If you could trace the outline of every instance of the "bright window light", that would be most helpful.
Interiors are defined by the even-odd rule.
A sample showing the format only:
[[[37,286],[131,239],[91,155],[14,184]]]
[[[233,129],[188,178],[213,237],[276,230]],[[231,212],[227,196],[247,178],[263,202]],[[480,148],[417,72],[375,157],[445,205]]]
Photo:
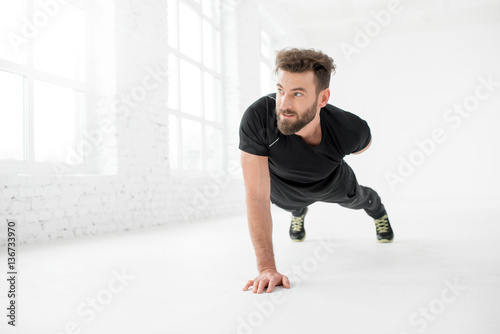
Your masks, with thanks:
[[[167,16],[168,23],[167,21],[168,27],[168,43],[170,47],[174,48],[178,48],[178,13],[177,0],[168,0],[168,18]]]
[[[169,40],[170,53],[168,57],[169,75],[168,107],[169,113],[169,163],[171,169],[194,171],[213,171],[222,169],[224,156],[223,115],[221,65],[221,36],[219,0],[196,1],[192,0],[168,0]]]
[[[202,116],[202,106],[201,99],[202,95],[201,88],[201,72],[200,68],[186,61],[181,60],[180,65],[180,82],[181,104],[181,110],[186,113],[196,116]]]
[[[273,80],[272,76],[271,69],[265,62],[261,61],[260,64],[260,81],[261,95],[266,95],[275,91],[276,90],[273,86]]]
[[[43,32],[33,40],[34,52],[34,67],[45,72],[75,80],[83,80],[85,55],[85,12],[77,7],[70,5],[65,5],[60,7],[58,14],[51,18],[49,23],[45,26]],[[41,11],[35,5],[35,13]]]
[[[14,74],[8,72],[0,71],[0,91],[2,94],[0,113],[0,159],[4,159],[23,160],[24,133],[24,95],[23,90],[24,80],[22,76]]]
[[[211,126],[206,126],[207,150],[206,154],[207,158],[206,161],[207,165],[207,169],[212,170],[218,170],[221,168],[222,156],[222,132],[221,130]]]
[[[168,59],[168,107],[174,109],[179,109],[179,68],[178,64],[179,60],[174,54],[169,54]]]
[[[87,117],[84,113],[86,97],[85,71],[86,53],[86,16],[89,8],[84,1],[78,6],[69,2],[29,0],[22,1],[2,1],[0,5],[0,90],[2,94],[0,101],[0,160],[17,160],[20,167],[29,170],[39,167],[39,162],[62,163],[68,162],[68,157],[74,157],[71,161],[75,163],[74,156],[85,157],[89,148],[83,145],[83,135]],[[76,163],[85,163],[82,159]]]
[[[75,128],[77,118],[81,113],[84,98],[83,94],[69,88],[59,86],[41,81],[35,80],[34,85],[34,139],[35,161],[50,161],[54,162],[65,163],[67,157],[76,153],[80,156],[84,156],[87,152],[83,152],[81,147],[77,148],[77,133],[82,131]],[[78,140],[80,145],[83,140]]]
[[[221,86],[221,81],[208,73],[204,73],[204,104],[205,118],[210,121],[221,122],[222,120],[222,111],[221,113],[222,106],[221,99],[222,101]]]
[[[17,63],[24,63],[25,48],[27,40],[23,35],[22,32],[24,9],[24,1],[0,1],[0,58]]]
[[[179,6],[179,25],[180,51],[194,60],[201,61],[201,20],[200,15],[193,10],[187,5],[180,1]]]
[[[173,115],[169,115],[169,162],[170,168],[175,169],[179,169],[179,149],[178,151],[179,145],[179,118]]]
[[[198,122],[187,119],[182,119],[181,134],[182,132],[182,149],[183,169],[188,170],[202,170],[202,124]]]

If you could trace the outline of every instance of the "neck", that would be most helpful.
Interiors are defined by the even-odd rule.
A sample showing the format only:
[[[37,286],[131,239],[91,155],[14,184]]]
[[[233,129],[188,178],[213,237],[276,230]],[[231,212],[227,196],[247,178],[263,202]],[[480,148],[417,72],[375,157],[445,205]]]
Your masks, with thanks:
[[[312,121],[299,131],[295,135],[299,136],[303,141],[312,146],[317,146],[321,143],[322,135],[321,129],[320,112],[320,108],[315,117]]]

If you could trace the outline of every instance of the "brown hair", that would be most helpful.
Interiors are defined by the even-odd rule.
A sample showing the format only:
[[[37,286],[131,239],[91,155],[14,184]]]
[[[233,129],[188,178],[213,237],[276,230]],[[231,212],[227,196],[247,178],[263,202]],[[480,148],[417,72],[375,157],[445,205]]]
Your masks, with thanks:
[[[330,80],[333,71],[334,75],[336,67],[332,58],[320,51],[312,49],[285,48],[276,52],[275,72],[276,76],[280,70],[282,70],[294,73],[301,73],[309,71],[314,71],[316,84],[318,93],[324,89],[329,88]]]

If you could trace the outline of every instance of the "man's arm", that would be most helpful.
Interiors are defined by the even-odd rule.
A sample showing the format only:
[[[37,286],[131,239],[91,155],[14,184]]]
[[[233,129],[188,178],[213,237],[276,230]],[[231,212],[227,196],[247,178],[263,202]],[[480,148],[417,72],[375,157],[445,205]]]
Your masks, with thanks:
[[[253,285],[253,292],[262,293],[266,286],[268,287],[267,292],[272,292],[276,285],[282,285],[286,288],[291,287],[287,277],[277,272],[274,258],[272,238],[272,220],[270,208],[270,180],[268,162],[268,157],[253,155],[242,151],[241,156],[241,161],[246,191],[246,201],[249,230],[256,256],[259,275],[253,280],[249,280],[243,289],[245,291]]]
[[[353,153],[351,153],[355,155],[360,154],[367,150],[371,145],[372,143],[372,139],[370,139],[370,141],[368,145],[366,147],[359,151]]]

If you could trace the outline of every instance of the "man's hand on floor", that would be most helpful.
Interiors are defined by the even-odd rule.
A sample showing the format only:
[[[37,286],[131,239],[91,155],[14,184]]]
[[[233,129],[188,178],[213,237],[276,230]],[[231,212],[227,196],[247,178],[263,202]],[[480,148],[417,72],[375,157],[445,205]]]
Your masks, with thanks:
[[[282,285],[286,288],[290,288],[290,284],[289,280],[287,276],[281,274],[274,269],[266,269],[261,272],[255,279],[248,281],[242,291],[246,291],[253,286],[253,293],[262,293],[266,287],[268,287],[267,291],[268,293],[272,292],[275,286]]]

